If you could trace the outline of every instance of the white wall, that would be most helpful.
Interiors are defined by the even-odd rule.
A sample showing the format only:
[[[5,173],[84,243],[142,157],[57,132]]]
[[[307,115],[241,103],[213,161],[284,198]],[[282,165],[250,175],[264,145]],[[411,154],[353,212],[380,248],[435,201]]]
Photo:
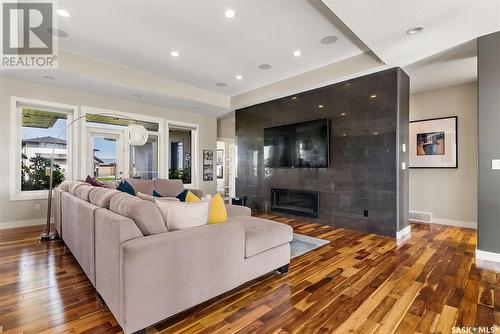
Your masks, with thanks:
[[[477,86],[475,82],[410,95],[410,120],[415,120],[458,115],[458,169],[410,169],[410,212],[421,212],[432,213],[433,222],[472,227],[477,225],[477,108]]]
[[[187,122],[199,125],[199,143],[200,143],[198,160],[199,166],[199,188],[212,194],[216,192],[216,180],[207,182],[202,180],[202,149],[208,149],[216,151],[217,125],[216,117],[190,112],[165,108],[96,95],[39,84],[31,82],[0,77],[0,113],[1,117],[0,128],[0,172],[2,178],[0,185],[0,226],[12,226],[16,223],[44,218],[46,210],[46,200],[26,201],[10,201],[9,184],[9,171],[10,128],[10,100],[11,96],[28,98],[74,105],[82,105],[104,109],[162,117],[170,120]],[[36,203],[41,205],[39,210],[35,210]]]

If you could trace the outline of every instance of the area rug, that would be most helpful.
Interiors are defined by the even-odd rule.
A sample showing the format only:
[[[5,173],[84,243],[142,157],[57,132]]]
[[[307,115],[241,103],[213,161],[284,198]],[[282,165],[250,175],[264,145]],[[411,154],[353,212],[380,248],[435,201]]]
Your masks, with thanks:
[[[330,243],[330,241],[313,237],[308,236],[294,233],[292,242],[290,243],[291,249],[291,258],[294,258],[300,256],[320,247],[326,244]]]

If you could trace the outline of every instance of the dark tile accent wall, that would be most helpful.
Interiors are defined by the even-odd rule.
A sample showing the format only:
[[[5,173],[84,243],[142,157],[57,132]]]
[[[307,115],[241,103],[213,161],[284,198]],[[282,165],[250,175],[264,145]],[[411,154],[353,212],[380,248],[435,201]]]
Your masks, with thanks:
[[[328,225],[393,236],[400,226],[406,226],[407,222],[398,225],[398,206],[408,208],[407,197],[398,198],[398,187],[404,186],[407,172],[398,176],[400,161],[398,155],[402,142],[407,143],[409,78],[401,69],[395,68],[325,87],[241,109],[236,111],[237,174],[236,183],[236,196],[248,196],[248,205],[254,209],[265,212],[269,211],[270,205],[271,188],[281,188],[320,191],[320,213],[318,218],[299,218]],[[265,168],[263,162],[263,128],[316,119],[330,118],[330,167],[317,169],[309,168]],[[398,126],[407,127],[403,132],[398,132]],[[364,210],[368,210],[368,217],[364,216]],[[398,113],[406,114],[401,118]]]

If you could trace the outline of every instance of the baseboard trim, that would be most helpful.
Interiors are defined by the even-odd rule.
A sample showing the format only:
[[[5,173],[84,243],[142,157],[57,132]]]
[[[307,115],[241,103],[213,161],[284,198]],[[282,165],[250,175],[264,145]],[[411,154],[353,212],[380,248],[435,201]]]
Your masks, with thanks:
[[[411,225],[409,225],[399,231],[396,232],[396,239],[398,240],[402,239],[406,239],[410,237],[411,237]]]
[[[498,253],[491,252],[479,250],[480,249],[476,249],[475,255],[477,260],[482,260],[500,263],[500,254]]]
[[[17,221],[5,222],[0,222],[0,229],[5,229],[21,227],[28,226],[38,225],[42,225],[46,223],[46,218],[36,218],[38,219],[21,220]]]
[[[473,222],[456,220],[440,218],[437,218],[433,217],[432,213],[419,211],[410,211],[410,213],[413,213],[422,215],[427,215],[430,217],[430,221],[428,220],[423,220],[412,218],[410,218],[410,220],[415,222],[429,224],[438,224],[450,226],[461,227],[466,228],[477,229],[477,222]]]

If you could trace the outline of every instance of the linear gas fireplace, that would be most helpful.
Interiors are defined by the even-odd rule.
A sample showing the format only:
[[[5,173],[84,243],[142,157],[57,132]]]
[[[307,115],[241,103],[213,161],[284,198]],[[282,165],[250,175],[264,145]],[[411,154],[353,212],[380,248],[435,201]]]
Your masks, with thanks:
[[[287,189],[281,189],[271,188],[271,210],[294,214],[309,217],[317,218],[319,213],[319,192],[313,191],[307,191]]]

